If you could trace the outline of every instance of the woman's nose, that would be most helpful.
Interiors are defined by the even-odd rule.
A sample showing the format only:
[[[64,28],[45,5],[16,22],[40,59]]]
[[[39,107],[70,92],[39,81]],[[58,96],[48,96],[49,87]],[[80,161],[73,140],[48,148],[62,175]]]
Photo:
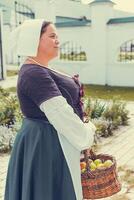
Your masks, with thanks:
[[[61,44],[60,43],[59,39],[56,39],[55,43],[57,44]]]

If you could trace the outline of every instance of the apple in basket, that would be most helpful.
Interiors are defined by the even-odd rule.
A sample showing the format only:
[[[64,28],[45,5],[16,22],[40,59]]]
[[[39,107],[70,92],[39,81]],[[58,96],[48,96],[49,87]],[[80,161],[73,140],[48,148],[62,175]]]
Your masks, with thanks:
[[[92,171],[96,170],[97,167],[95,163],[92,161],[93,162],[89,163],[90,170]]]
[[[102,161],[100,159],[96,159],[95,161],[94,159],[94,163],[97,167],[99,164],[102,164]]]
[[[114,163],[110,160],[107,160],[104,162],[101,161],[103,160],[97,159],[89,163],[90,170],[93,171],[97,169],[104,169],[112,166],[113,164]]]
[[[81,170],[86,169],[86,162],[82,161],[84,162],[80,162],[80,164]]]
[[[97,169],[105,169],[107,167],[103,164],[105,163],[101,163],[97,165]]]
[[[82,168],[84,169],[81,169],[81,173],[82,173],[86,172],[86,168]]]
[[[113,163],[111,160],[106,160],[104,163],[104,166],[106,167],[110,167],[114,164]]]

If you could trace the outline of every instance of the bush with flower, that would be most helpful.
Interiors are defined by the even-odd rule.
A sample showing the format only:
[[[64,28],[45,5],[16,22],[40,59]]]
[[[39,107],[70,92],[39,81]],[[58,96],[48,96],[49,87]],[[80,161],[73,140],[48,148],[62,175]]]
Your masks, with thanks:
[[[16,96],[14,95],[12,95],[4,89],[0,87],[0,152],[6,152],[10,151],[13,145],[14,139],[16,135],[16,134],[19,129],[22,119],[22,114],[20,110],[18,100]]]
[[[93,122],[97,129],[96,130],[97,139],[99,137],[107,137],[113,135],[113,132],[114,130],[119,128],[119,126],[124,125],[128,125],[128,121],[129,119],[128,115],[129,113],[127,109],[126,108],[126,102],[122,101],[118,98],[121,98],[118,96],[114,96],[113,99],[107,102],[105,102],[102,100],[95,99],[89,98],[85,98],[84,103],[84,112],[85,118],[87,121],[90,120]]]

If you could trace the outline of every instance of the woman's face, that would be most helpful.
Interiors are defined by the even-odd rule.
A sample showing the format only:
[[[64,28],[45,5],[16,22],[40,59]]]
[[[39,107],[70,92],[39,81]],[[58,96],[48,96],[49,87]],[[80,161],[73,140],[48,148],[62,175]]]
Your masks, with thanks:
[[[55,26],[53,24],[49,24],[51,25],[48,25],[46,30],[42,35],[40,39],[38,50],[38,52],[42,54],[50,60],[50,59],[54,59],[53,58],[58,56],[59,48],[59,42],[57,32]]]

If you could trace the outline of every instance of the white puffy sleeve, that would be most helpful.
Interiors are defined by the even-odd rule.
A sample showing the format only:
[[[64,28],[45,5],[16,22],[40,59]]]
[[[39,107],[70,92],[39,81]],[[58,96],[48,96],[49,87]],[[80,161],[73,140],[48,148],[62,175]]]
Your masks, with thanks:
[[[59,134],[62,134],[77,150],[82,151],[82,150],[90,148],[93,143],[94,139],[95,129],[96,129],[94,125],[91,122],[87,123],[83,123],[82,121],[77,114],[75,114],[72,107],[67,103],[66,99],[62,96],[57,96],[41,103],[40,108],[45,114],[51,124],[52,124]]]

